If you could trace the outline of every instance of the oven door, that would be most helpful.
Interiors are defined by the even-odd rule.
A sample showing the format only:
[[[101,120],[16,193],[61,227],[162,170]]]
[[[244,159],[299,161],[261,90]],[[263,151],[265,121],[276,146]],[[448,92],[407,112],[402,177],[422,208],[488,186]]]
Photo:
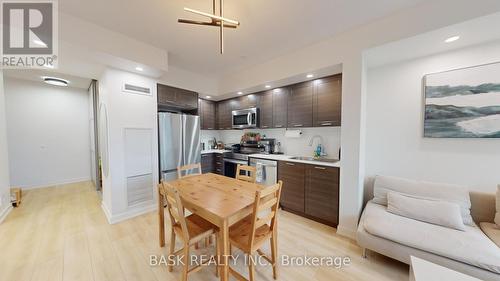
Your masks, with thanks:
[[[239,164],[244,165],[248,165],[248,162],[243,160],[238,160],[234,159],[224,158],[223,161],[223,175],[227,177],[235,178],[236,176],[237,165]]]
[[[232,127],[235,129],[256,128],[258,125],[258,109],[256,108],[252,108],[250,109],[242,110],[238,110],[232,111]]]

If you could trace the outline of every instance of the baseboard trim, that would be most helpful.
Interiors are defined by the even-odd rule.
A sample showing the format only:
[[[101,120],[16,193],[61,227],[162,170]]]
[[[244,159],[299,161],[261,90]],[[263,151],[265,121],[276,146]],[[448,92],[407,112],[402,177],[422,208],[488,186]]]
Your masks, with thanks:
[[[337,233],[338,235],[346,237],[351,239],[356,240],[356,230],[354,230],[349,228],[343,227],[340,223],[337,228]]]
[[[147,205],[145,206],[135,207],[124,212],[114,215],[113,216],[109,209],[104,202],[102,200],[101,207],[107,219],[109,224],[115,224],[135,217],[154,211],[158,208],[156,204]]]
[[[0,224],[3,223],[3,222],[12,210],[14,208],[10,205],[9,205],[0,212]]]
[[[40,184],[25,186],[21,185],[21,188],[24,190],[29,190],[33,189],[44,188],[59,185],[71,184],[76,183],[91,181],[91,178],[87,177],[82,177],[84,178],[80,178],[64,180],[56,182],[52,182],[44,184]]]

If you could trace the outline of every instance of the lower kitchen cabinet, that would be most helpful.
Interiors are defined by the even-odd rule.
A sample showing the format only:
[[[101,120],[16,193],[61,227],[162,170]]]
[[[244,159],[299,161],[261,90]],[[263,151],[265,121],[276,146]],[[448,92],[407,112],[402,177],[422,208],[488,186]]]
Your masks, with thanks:
[[[339,192],[339,169],[336,168],[312,165],[306,165],[305,174],[305,213],[329,225],[338,225]]]
[[[215,153],[214,156],[214,169],[213,173],[219,174],[222,175],[223,173],[223,154],[219,153]]]
[[[207,154],[202,154],[201,157],[201,165],[202,173],[213,173],[215,170],[215,154],[213,153],[209,153]]]
[[[223,173],[223,155],[219,153],[209,153],[205,154],[201,154],[201,161],[202,173],[214,173],[222,175]]]
[[[339,168],[305,164],[285,161],[280,161],[278,167],[278,178],[283,181],[283,185],[280,204],[283,209],[334,227],[338,226],[339,200]]]
[[[280,161],[278,165],[278,178],[283,181],[282,193],[281,194],[280,204],[283,209],[294,212],[304,213],[305,209],[305,200],[304,196],[305,188],[305,165],[300,163],[295,163],[283,161]]]

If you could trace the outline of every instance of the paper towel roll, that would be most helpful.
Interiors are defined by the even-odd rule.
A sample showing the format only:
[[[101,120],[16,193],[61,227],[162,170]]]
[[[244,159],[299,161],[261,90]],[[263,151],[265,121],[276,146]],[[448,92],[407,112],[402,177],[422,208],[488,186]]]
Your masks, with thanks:
[[[302,134],[302,131],[300,130],[286,130],[285,135],[286,138],[300,138]]]

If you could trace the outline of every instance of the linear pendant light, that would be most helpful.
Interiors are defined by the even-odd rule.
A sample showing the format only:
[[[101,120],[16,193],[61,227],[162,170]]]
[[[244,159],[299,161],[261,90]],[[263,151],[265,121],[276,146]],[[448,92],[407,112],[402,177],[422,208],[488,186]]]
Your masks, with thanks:
[[[223,0],[219,0],[220,4],[219,15],[216,15],[216,0],[212,0],[213,13],[212,14],[200,11],[185,7],[184,10],[188,12],[207,17],[211,19],[209,22],[184,19],[178,19],[179,23],[199,25],[206,26],[214,26],[219,27],[220,31],[219,33],[220,53],[223,54],[224,52],[224,28],[236,28],[240,25],[239,21],[227,18],[224,17],[223,4],[224,6]]]

